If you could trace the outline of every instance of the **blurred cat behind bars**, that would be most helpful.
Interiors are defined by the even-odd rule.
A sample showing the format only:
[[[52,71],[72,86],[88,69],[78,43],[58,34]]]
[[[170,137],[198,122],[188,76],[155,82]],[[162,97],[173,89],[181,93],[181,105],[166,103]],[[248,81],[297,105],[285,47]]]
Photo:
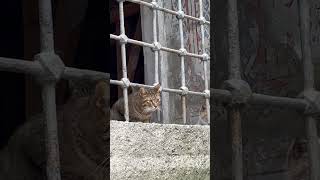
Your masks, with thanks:
[[[93,83],[90,91],[86,92],[81,90],[79,91],[74,90],[73,94],[66,104],[57,108],[58,133],[60,154],[61,174],[63,180],[102,180],[109,179],[108,173],[109,165],[109,117],[110,113],[109,102],[109,87],[108,82],[103,80]],[[45,119],[42,113],[33,117],[20,127],[10,138],[7,146],[0,151],[0,180],[46,180],[46,158],[45,154],[44,125]]]

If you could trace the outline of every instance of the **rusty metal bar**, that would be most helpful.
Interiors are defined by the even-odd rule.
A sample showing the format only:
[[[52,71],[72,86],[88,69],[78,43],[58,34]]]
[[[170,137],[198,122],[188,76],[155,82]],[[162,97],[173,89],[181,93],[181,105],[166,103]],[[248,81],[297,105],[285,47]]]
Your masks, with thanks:
[[[61,180],[60,167],[60,161],[57,122],[56,114],[55,91],[55,81],[47,81],[42,83],[42,90],[43,108],[45,115],[45,127],[46,131],[45,135],[46,149],[46,174],[48,180]],[[39,0],[39,15],[40,35],[40,39],[41,53],[50,52],[54,52],[53,24],[52,19],[52,13],[51,0]]]
[[[310,37],[310,8],[308,0],[299,0],[300,29],[301,43],[303,61],[304,69],[304,89],[305,91],[314,89],[314,76],[312,58],[311,54]],[[309,159],[310,165],[310,180],[319,180],[320,176],[319,175],[319,149],[318,142],[317,127],[316,123],[317,123],[313,117],[306,115],[305,119],[306,127],[306,131],[308,142]]]
[[[229,79],[241,79],[240,60],[240,53],[238,21],[237,0],[228,0],[228,36],[229,56],[228,61]],[[232,147],[232,180],[243,180],[243,166],[242,145],[241,122],[241,117],[239,107],[232,106],[229,110],[229,114],[228,118],[231,123]]]

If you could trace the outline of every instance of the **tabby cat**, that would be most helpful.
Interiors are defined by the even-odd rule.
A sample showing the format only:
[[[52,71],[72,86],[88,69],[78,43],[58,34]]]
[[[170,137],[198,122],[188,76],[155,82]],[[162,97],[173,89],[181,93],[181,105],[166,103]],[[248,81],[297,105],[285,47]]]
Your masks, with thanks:
[[[128,96],[129,116],[131,122],[150,122],[151,116],[153,112],[160,109],[160,84],[157,84],[154,88],[150,89],[146,89],[142,87],[137,91],[135,93],[134,91]],[[124,115],[124,100],[122,96],[112,107],[111,112],[111,120],[116,120],[123,121],[125,120]]]
[[[109,87],[106,81],[100,81],[95,84],[94,92],[90,96],[82,97],[77,97],[73,96],[68,102],[57,110],[58,131],[60,155],[61,171],[62,180],[100,180],[109,179],[108,173],[109,165],[109,121],[110,109],[108,105],[109,101]],[[7,146],[0,152],[0,180],[45,180],[46,178],[44,132],[44,118],[41,113],[28,121],[17,130],[10,139]]]

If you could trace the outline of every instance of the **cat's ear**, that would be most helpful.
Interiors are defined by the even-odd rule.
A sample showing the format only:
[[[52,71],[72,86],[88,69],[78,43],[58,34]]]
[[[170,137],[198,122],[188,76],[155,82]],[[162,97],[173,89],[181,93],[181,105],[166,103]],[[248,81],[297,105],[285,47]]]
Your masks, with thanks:
[[[160,88],[161,88],[160,84],[157,84],[154,88],[155,92],[160,92]]]
[[[144,88],[142,87],[140,87],[139,90],[139,94],[141,97],[146,94],[146,92]]]

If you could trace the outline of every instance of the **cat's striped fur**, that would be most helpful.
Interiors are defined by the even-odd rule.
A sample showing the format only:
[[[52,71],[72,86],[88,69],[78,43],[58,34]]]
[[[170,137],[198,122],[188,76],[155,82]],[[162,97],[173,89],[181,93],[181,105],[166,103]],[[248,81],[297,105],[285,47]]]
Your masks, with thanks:
[[[153,88],[151,89],[146,89],[142,87],[137,91],[136,92],[132,92],[128,97],[129,115],[129,121],[134,122],[150,122],[151,117],[152,113],[159,109],[160,107],[160,83]],[[116,120],[123,121],[125,120],[124,113],[124,100],[122,96],[112,107],[110,116],[111,120]]]

